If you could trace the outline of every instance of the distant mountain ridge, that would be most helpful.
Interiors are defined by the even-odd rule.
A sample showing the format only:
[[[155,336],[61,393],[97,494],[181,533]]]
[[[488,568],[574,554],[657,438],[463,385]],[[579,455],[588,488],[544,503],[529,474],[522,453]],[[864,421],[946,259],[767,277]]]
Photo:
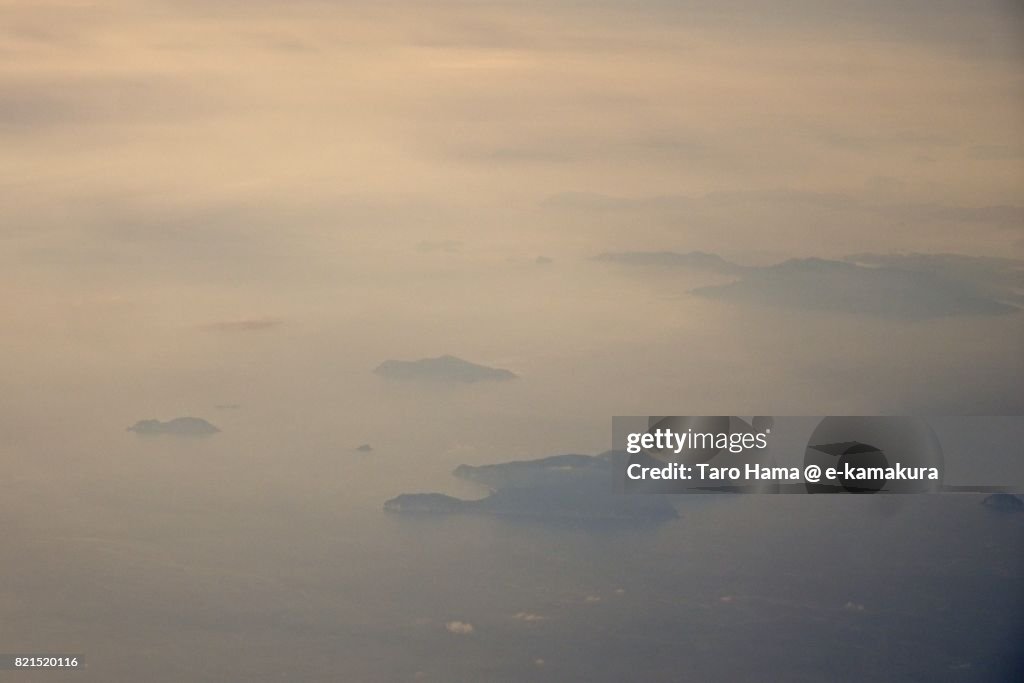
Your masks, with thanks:
[[[769,266],[745,266],[733,263],[716,254],[704,252],[637,251],[633,252],[608,252],[595,256],[595,260],[627,266],[702,271],[731,276],[734,281],[691,289],[690,294],[704,298],[748,305],[785,307],[820,312],[836,312],[892,319],[921,320],[954,316],[989,316],[1011,314],[1024,310],[1024,262],[1016,259],[947,254],[899,253],[881,254],[861,253],[837,259],[811,257],[793,258]]]
[[[911,270],[888,266],[870,266],[844,261],[816,258],[799,258],[766,267],[749,270],[742,278],[732,283],[695,289],[690,293],[707,298],[750,304],[779,305],[817,311],[835,311],[886,318],[919,320],[960,315],[997,315],[1011,313],[1019,309],[996,299],[976,286],[930,270]]]
[[[518,375],[506,369],[491,367],[470,362],[451,355],[444,355],[434,358],[425,358],[411,361],[395,360],[385,360],[373,370],[375,374],[389,379],[406,380],[418,380],[469,383],[492,381],[506,381],[516,379]]]

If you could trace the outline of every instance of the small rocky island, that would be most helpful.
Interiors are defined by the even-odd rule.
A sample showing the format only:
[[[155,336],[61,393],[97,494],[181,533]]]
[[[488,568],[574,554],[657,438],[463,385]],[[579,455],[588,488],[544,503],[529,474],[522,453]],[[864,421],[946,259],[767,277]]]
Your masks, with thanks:
[[[997,511],[1006,512],[1019,512],[1024,511],[1024,501],[1019,497],[1012,494],[1004,493],[996,493],[986,497],[982,502],[983,505]]]
[[[457,477],[483,485],[491,491],[489,496],[475,500],[465,500],[438,493],[403,494],[385,502],[384,509],[391,512],[410,514],[441,514],[466,513],[530,518],[593,521],[627,521],[660,522],[678,517],[676,509],[666,496],[616,493],[613,485],[614,459],[624,454],[607,453],[597,456],[574,454],[559,455],[528,461],[519,461],[483,466],[460,465],[453,473]]]
[[[204,419],[195,417],[179,417],[165,421],[154,419],[149,419],[138,421],[126,430],[141,435],[209,436],[221,432],[219,428]]]

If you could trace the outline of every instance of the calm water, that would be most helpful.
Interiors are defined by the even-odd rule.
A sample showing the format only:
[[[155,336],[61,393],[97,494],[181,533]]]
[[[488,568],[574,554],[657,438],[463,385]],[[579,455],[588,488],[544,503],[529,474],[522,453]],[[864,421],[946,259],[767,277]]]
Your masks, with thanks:
[[[208,482],[177,476],[169,464],[164,478],[147,477],[145,486],[127,487],[126,481],[82,484],[73,497],[41,488],[8,496],[2,509],[9,528],[0,579],[0,640],[7,651],[59,651],[85,654],[90,668],[74,673],[17,674],[17,680],[134,681],[402,681],[550,680],[554,681],[807,680],[1005,681],[1019,676],[1024,616],[1024,515],[999,514],[982,507],[978,496],[924,496],[882,500],[863,497],[691,497],[680,501],[681,519],[658,527],[555,525],[469,517],[410,518],[383,513],[377,490],[341,495],[342,482],[296,488],[286,480],[262,480],[255,471],[234,482],[231,495],[219,496],[215,471]]]

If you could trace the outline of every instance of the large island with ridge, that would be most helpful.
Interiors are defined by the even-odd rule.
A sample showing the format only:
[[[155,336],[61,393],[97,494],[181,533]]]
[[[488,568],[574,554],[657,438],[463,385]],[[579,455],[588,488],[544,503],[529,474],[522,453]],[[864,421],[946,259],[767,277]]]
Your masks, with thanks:
[[[610,452],[596,456],[573,454],[558,455],[539,459],[479,466],[461,465],[452,473],[457,477],[478,483],[490,490],[490,494],[482,499],[466,500],[438,493],[411,493],[399,495],[383,504],[386,511],[413,514],[439,514],[464,513],[537,518],[602,521],[635,521],[656,522],[677,518],[677,511],[666,496],[616,493],[613,482],[614,462],[625,454]]]

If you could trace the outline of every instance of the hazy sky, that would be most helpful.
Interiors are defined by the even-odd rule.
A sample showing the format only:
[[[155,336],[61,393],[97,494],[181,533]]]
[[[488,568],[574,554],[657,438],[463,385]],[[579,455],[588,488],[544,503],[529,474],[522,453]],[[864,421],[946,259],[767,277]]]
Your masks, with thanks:
[[[330,447],[389,439],[466,459],[603,447],[613,413],[1010,412],[1021,409],[1021,314],[894,321],[847,313],[737,305],[692,297],[688,290],[729,281],[715,275],[620,268],[592,259],[604,251],[705,250],[750,266],[799,257],[899,251],[1024,258],[1024,73],[1021,69],[1023,16],[1013,2],[791,2],[780,3],[366,2],[5,2],[0,5],[0,386],[4,399],[0,425],[18,443],[66,444],[72,437],[107,446],[137,419],[199,414],[237,433],[272,433],[281,444]],[[391,385],[370,373],[384,359],[445,354],[515,370],[522,379],[500,386],[437,389]],[[238,403],[242,409],[219,415],[213,406]]]

